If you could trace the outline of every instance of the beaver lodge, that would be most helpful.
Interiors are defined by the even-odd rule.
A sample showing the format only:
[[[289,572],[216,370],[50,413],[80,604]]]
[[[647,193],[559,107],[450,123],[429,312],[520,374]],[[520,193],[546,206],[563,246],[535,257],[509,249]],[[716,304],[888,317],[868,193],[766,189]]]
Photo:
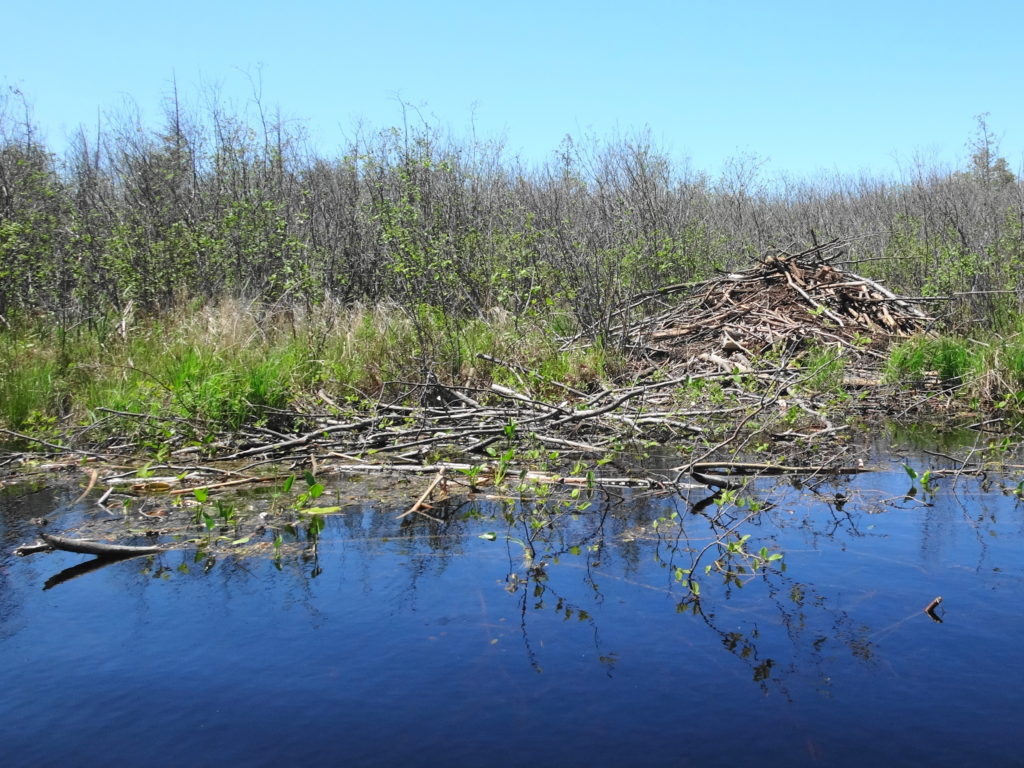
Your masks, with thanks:
[[[839,262],[846,250],[836,241],[794,254],[778,251],[766,255],[752,268],[696,284],[669,286],[634,299],[633,306],[684,292],[686,297],[628,329],[630,347],[663,369],[668,368],[673,377],[716,370],[749,373],[771,360],[771,368],[784,369],[797,365],[807,351],[831,349],[862,370],[862,375],[846,376],[846,383],[853,386],[877,383],[877,371],[885,356],[881,353],[894,340],[925,331],[932,321],[909,297],[898,296],[875,281],[847,270]]]

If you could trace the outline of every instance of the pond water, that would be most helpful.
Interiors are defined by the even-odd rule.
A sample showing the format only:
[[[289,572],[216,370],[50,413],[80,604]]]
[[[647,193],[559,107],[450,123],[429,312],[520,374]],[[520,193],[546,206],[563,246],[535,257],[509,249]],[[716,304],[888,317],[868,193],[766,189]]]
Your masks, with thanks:
[[[329,487],[343,507],[313,540],[301,530],[277,552],[244,555],[189,549],[113,563],[91,573],[63,572],[89,558],[60,551],[15,558],[10,550],[34,537],[33,518],[47,516],[50,531],[64,530],[103,513],[71,502],[81,488],[15,486],[0,495],[0,729],[5,765],[277,765],[307,762],[362,765],[902,765],[1024,765],[1018,738],[1024,717],[1024,588],[1024,507],[1004,491],[1020,478],[942,478],[932,494],[905,495],[911,483],[896,458],[885,461],[893,470],[804,485],[764,478],[743,492],[762,510],[699,502],[709,495],[594,494],[588,509],[531,529],[527,509],[498,499],[461,500],[450,509],[395,519],[430,479],[411,481],[405,502],[348,502],[353,486],[342,479]],[[737,524],[747,539],[741,551],[784,554],[755,574],[703,572],[718,557],[723,569],[750,563],[741,555],[721,556],[713,538]],[[695,567],[701,597],[697,602],[680,573],[707,544],[713,545]],[[944,466],[937,458],[918,454],[907,460],[919,468]],[[944,599],[932,618],[922,610],[938,595]]]

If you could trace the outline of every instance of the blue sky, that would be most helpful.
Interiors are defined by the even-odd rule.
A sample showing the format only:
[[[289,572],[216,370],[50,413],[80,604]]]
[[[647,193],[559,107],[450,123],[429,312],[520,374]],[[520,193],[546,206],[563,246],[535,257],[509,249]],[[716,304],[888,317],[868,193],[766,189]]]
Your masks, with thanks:
[[[8,32],[0,51],[0,84],[22,89],[52,147],[61,148],[67,133],[132,98],[155,125],[174,78],[187,104],[202,105],[202,92],[214,87],[240,111],[251,98],[250,76],[261,80],[263,103],[303,122],[321,152],[334,154],[359,119],[378,129],[401,123],[400,97],[457,134],[505,138],[508,149],[530,163],[549,158],[567,133],[609,139],[648,128],[657,144],[678,158],[688,157],[693,167],[716,174],[729,158],[753,153],[765,161],[765,173],[812,176],[822,171],[897,173],[918,158],[952,164],[962,163],[977,114],[985,113],[1013,169],[1024,162],[1024,3],[1019,0],[791,2],[677,0],[501,2],[339,0],[138,2],[43,0],[10,6],[4,15]]]

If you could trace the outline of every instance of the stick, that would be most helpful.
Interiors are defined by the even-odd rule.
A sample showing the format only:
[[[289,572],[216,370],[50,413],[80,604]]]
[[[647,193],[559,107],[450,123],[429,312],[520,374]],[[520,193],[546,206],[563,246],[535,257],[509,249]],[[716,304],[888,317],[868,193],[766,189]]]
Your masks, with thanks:
[[[109,513],[104,503],[107,500],[114,490],[113,487],[109,487],[102,495],[96,503],[100,508]]]
[[[21,439],[40,444],[53,449],[60,454],[74,453],[100,459],[106,459],[107,457],[101,454],[59,445],[34,437],[6,429],[0,428],[0,433]]]
[[[272,476],[267,476],[251,478],[245,478],[228,481],[223,482],[173,490],[168,493],[171,495],[180,495],[192,493],[197,490],[211,490],[241,485],[251,483],[270,482],[288,477],[288,475],[276,475]]]
[[[516,372],[528,373],[533,373],[524,367],[514,363],[500,359],[491,355],[483,353],[478,353],[477,358],[505,367]],[[583,398],[586,394],[565,384],[545,377],[540,377],[546,382]]]
[[[167,546],[135,546],[119,545],[40,533],[39,535],[42,540],[56,549],[82,554],[94,555],[100,558],[117,558],[132,557],[160,553],[167,550]]]
[[[442,466],[433,480],[421,496],[417,500],[411,508],[397,516],[396,519],[402,519],[415,512],[419,512],[422,505],[436,487],[444,478],[446,471]]]
[[[39,542],[38,543],[21,545],[12,550],[12,554],[21,557],[23,557],[34,553],[46,551],[51,551],[55,548],[51,544]]]
[[[93,468],[90,472],[90,478],[86,488],[72,503],[72,505],[77,504],[85,498],[94,487],[98,477],[98,470]]]
[[[856,467],[794,466],[776,465],[761,463],[735,462],[727,461],[720,462],[704,461],[672,468],[670,471],[681,471],[722,469],[731,470],[737,474],[752,474],[760,472],[766,474],[813,474],[824,473],[847,474],[871,472],[876,470],[861,466]]]
[[[377,420],[372,418],[350,424],[332,425],[309,432],[295,438],[272,444],[257,446],[222,458],[221,460],[235,459],[257,454],[272,452],[283,448],[303,445],[321,435],[342,431],[350,431],[374,425]]]

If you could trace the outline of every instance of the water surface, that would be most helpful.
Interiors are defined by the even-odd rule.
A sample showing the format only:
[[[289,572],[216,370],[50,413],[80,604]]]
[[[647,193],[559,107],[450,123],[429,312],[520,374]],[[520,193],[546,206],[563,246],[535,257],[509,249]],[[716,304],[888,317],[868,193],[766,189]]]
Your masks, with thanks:
[[[595,495],[588,510],[534,531],[515,517],[524,509],[481,498],[433,511],[445,521],[395,517],[409,502],[345,503],[343,513],[328,518],[314,548],[301,527],[274,560],[268,534],[266,555],[211,555],[195,548],[121,562],[62,582],[53,576],[89,558],[65,552],[14,558],[9,551],[34,535],[33,518],[47,516],[50,530],[68,529],[101,513],[71,501],[81,489],[8,487],[0,500],[0,726],[6,765],[276,765],[309,761],[363,765],[1023,765],[1018,736],[1024,713],[1021,594],[1024,583],[1024,511],[1001,489],[1020,478],[943,479],[933,495],[905,496],[910,480],[894,460],[894,470],[799,487],[776,479],[758,481],[748,494],[768,507],[740,526],[748,549],[784,553],[768,570],[727,580],[717,571],[704,575],[716,548],[697,565],[701,597],[697,602],[677,574],[730,521],[740,522],[750,510],[695,504],[707,496]],[[936,622],[922,608],[942,595]],[[940,466],[940,460],[916,454],[917,467]],[[339,479],[330,490],[347,497],[352,489]],[[533,537],[535,559],[524,559],[524,545]]]

